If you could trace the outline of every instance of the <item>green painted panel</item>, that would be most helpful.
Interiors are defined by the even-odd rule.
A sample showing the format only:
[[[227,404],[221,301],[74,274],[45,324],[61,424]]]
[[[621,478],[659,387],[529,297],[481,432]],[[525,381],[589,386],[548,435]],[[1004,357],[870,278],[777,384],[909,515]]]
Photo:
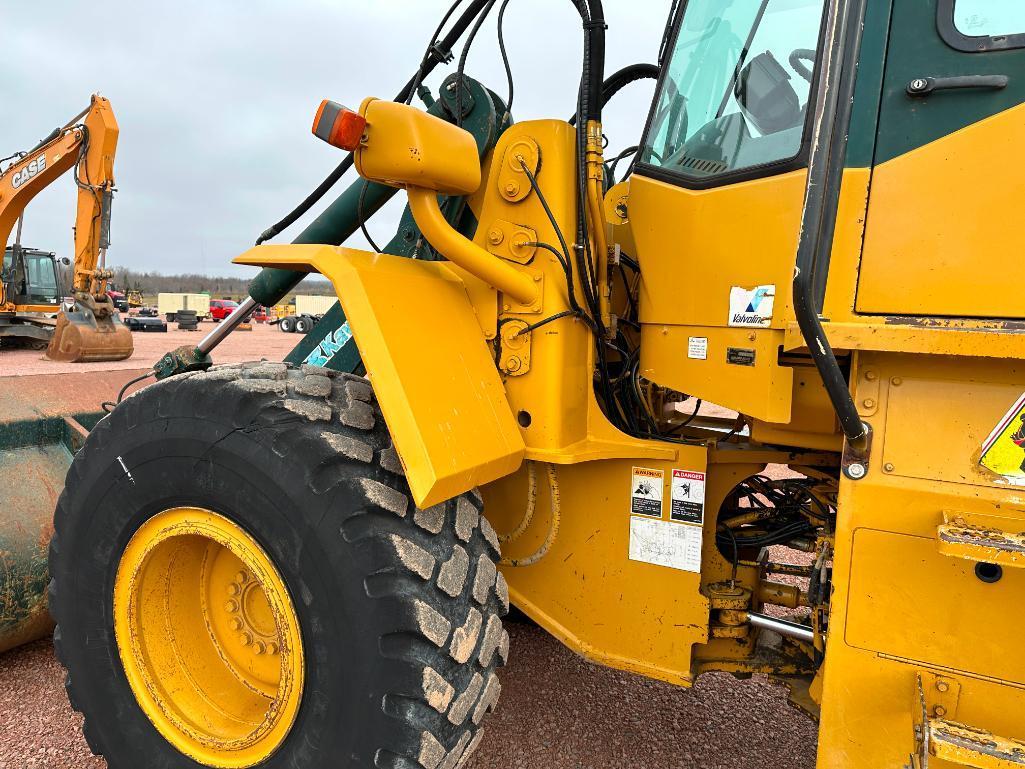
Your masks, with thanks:
[[[942,40],[937,27],[938,0],[901,0],[894,4],[875,163],[882,163],[1013,107],[1025,102],[1025,49],[967,52],[955,50]],[[926,98],[907,96],[906,87],[913,79],[925,77],[947,77],[964,75],[1006,75],[1010,77],[1010,85],[1003,90],[963,89],[936,92]]]
[[[871,166],[874,153],[890,26],[892,0],[878,0],[867,5],[863,30],[854,103],[852,113],[845,167],[852,168],[866,168]]]

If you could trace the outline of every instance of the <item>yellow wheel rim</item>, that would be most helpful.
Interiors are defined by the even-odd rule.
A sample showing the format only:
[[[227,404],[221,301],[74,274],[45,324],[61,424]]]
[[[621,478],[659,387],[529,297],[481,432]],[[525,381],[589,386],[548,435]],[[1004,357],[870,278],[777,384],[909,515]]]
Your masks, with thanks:
[[[302,697],[304,677],[303,649],[297,617],[285,584],[263,549],[240,527],[217,513],[195,508],[175,508],[152,517],[132,537],[119,563],[114,588],[114,625],[119,654],[134,696],[154,726],[177,750],[204,765],[224,769],[240,769],[262,763],[280,747],[294,723]]]

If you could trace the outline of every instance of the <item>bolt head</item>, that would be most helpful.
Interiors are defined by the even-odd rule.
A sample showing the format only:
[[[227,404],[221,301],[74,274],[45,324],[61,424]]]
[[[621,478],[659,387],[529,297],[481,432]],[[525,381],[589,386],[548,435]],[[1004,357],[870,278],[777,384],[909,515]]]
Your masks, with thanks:
[[[243,622],[239,617],[234,617],[229,623],[232,630],[237,632],[241,630],[243,626]]]
[[[239,640],[242,646],[247,647],[251,645],[253,641],[253,639],[250,633],[245,632],[240,635]]]
[[[878,375],[873,371],[867,371],[865,375],[866,380],[871,381],[875,381]]]
[[[272,655],[276,655],[279,650],[277,643],[273,642],[269,642],[266,646],[266,650],[268,654]]]
[[[510,196],[514,196],[518,194],[520,190],[520,188],[518,184],[514,182],[508,182],[505,187],[505,193]]]
[[[266,646],[264,642],[260,641],[256,641],[254,645],[254,652],[258,655],[263,655],[266,651]]]
[[[941,718],[945,716],[947,712],[945,707],[941,705],[937,705],[934,709],[934,712],[936,716]]]
[[[488,241],[493,245],[498,245],[503,242],[504,238],[504,234],[501,230],[496,228],[491,230],[488,234]]]
[[[891,463],[886,463],[884,466],[884,471],[890,473],[888,472],[892,472],[895,470],[895,466]]]
[[[230,613],[235,613],[239,611],[239,605],[238,601],[232,599],[227,601],[224,605],[225,610]]]
[[[891,380],[891,384],[894,386],[898,386],[902,385],[903,381],[901,377],[895,377]]]
[[[917,91],[922,90],[926,88],[928,84],[926,80],[920,78],[912,81],[911,85],[912,89]]]
[[[522,364],[521,360],[517,357],[513,357],[509,359],[506,367],[508,371],[512,372],[516,372],[520,369]]]
[[[870,409],[875,407],[875,402],[872,398],[868,398],[863,401],[863,405],[866,409]]]
[[[859,480],[867,475],[867,469],[863,463],[853,463],[846,467],[846,473],[848,477],[854,480]]]
[[[949,690],[949,684],[945,681],[941,680],[936,682],[936,688],[939,692],[944,693]]]

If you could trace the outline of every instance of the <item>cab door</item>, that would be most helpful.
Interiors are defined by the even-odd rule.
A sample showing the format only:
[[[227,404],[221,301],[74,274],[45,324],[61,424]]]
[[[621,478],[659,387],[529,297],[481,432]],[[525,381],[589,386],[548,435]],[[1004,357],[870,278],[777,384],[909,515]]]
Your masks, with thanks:
[[[641,268],[641,374],[648,379],[772,423],[790,423],[795,378],[793,368],[780,364],[778,353],[787,324],[794,321],[791,291],[807,175],[809,126],[825,8],[822,0],[688,0],[672,26],[668,56],[629,191],[629,218]]]
[[[1019,0],[936,0],[894,3],[856,309],[865,314],[1025,319],[1025,307],[1020,288],[1025,282],[1025,229],[1022,225],[1021,204],[1025,194],[1025,4]]]

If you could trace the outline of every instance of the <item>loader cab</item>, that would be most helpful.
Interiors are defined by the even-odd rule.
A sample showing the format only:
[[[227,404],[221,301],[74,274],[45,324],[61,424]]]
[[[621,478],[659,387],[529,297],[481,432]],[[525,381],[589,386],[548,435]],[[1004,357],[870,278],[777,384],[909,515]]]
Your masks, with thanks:
[[[641,269],[642,376],[753,416],[756,436],[838,449],[838,430],[806,357],[804,340],[797,327],[792,288],[803,211],[826,20],[833,4],[818,0],[765,0],[761,3],[691,0],[671,19],[663,70],[629,191],[630,224]],[[850,24],[849,60],[842,62],[843,79],[853,92],[838,204],[828,213],[831,247],[813,271],[815,307],[827,331],[869,338],[868,327],[1005,326],[1025,320],[1025,307],[1010,286],[1025,282],[1025,266],[1019,258],[1025,239],[1009,206],[1025,194],[1020,165],[1025,123],[1025,4],[954,0],[907,3],[885,1],[864,3],[863,22]],[[794,414],[815,411],[821,417],[796,424]],[[699,290],[680,292],[681,279]],[[700,358],[688,354],[690,348],[708,350]]]
[[[778,352],[792,311],[791,285],[803,206],[818,61],[822,51],[826,0],[765,0],[759,3],[691,0],[671,19],[663,71],[630,187],[630,223],[640,265],[641,373],[645,378],[778,425],[791,422],[793,392],[803,377],[791,367],[780,367]],[[835,433],[831,414],[800,429],[820,436],[813,441],[825,449]],[[681,279],[695,290],[680,291]],[[689,356],[688,349],[706,351]]]

